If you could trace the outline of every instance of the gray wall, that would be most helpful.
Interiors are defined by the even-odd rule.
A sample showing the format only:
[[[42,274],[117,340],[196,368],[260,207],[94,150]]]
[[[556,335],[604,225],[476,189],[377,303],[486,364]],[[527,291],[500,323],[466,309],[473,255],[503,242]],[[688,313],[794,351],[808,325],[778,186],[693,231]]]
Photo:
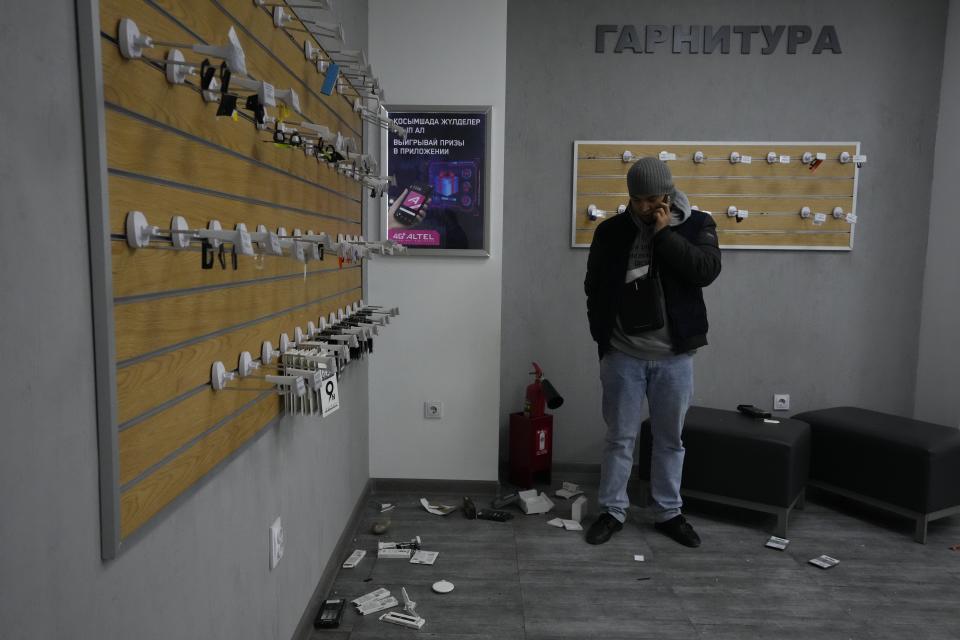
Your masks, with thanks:
[[[721,278],[705,291],[711,323],[710,345],[696,356],[696,404],[728,409],[745,402],[770,408],[773,392],[791,393],[793,411],[848,403],[909,415],[913,407],[921,295],[944,38],[945,2],[790,1],[709,3],[696,1],[659,2],[622,0],[599,3],[543,1],[514,2],[509,5],[503,304],[501,403],[501,456],[506,456],[506,415],[521,408],[530,360],[538,360],[568,402],[556,412],[555,460],[597,463],[602,441],[597,356],[587,329],[582,285],[588,252],[569,248],[572,140],[859,140],[870,161],[861,173],[855,248],[851,253],[725,251]],[[777,52],[773,55],[594,54],[594,26],[598,24],[835,24],[843,49],[842,55]]]
[[[956,106],[960,101],[960,2],[953,0],[950,6],[941,90],[926,267],[923,283],[923,300],[915,406],[916,418],[960,427],[960,397],[957,393],[957,382],[960,378],[960,254],[957,248],[957,240],[960,236],[960,218],[957,214],[957,204],[960,200],[960,160],[956,155],[960,145],[960,115]]]
[[[344,408],[327,420],[286,420],[272,427],[155,524],[117,559],[106,564],[100,561],[98,485],[91,308],[79,102],[79,80],[73,2],[60,0],[33,4],[16,23],[0,23],[0,57],[12,63],[3,74],[6,91],[17,99],[0,101],[0,121],[8,123],[0,156],[0,227],[18,231],[25,240],[5,241],[0,256],[0,290],[5,301],[0,316],[6,365],[0,375],[0,595],[0,634],[6,639],[67,638],[290,638],[368,477],[368,364],[356,364],[343,379]],[[286,529],[286,554],[277,569],[269,571],[268,526],[280,514]],[[366,2],[348,6],[365,30]]]

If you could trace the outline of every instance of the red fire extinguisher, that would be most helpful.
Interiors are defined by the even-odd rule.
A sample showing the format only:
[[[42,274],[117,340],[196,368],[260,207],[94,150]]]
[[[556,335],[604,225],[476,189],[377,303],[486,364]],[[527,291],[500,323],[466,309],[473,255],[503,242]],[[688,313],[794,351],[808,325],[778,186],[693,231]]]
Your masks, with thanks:
[[[535,362],[533,362],[534,371],[529,373],[535,375],[535,381],[526,387],[526,392],[524,410],[524,414],[528,417],[537,417],[545,415],[545,411],[546,401],[541,381],[543,376],[542,368]]]
[[[545,408],[556,409],[563,405],[564,400],[550,382],[543,377],[543,371],[537,363],[533,362],[534,371],[530,372],[535,378],[534,382],[527,386],[525,400],[524,413],[527,417],[534,418],[545,415]]]

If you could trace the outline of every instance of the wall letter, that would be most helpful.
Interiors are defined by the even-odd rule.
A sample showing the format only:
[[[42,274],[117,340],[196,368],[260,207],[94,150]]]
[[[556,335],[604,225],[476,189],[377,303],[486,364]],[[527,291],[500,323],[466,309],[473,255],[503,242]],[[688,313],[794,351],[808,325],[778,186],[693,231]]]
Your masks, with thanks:
[[[761,52],[764,55],[768,55],[774,52],[784,31],[784,25],[777,25],[775,29],[772,30],[770,26],[764,25],[762,28],[763,34],[766,41],[766,45]]]
[[[598,53],[605,53],[605,35],[608,33],[615,33],[618,29],[617,25],[598,24],[596,27],[595,52]]]
[[[683,45],[687,45],[690,53],[699,53],[700,27],[696,25],[690,25],[687,32],[683,32],[683,25],[674,25],[673,30],[673,38],[672,53],[682,53]]]
[[[666,42],[667,27],[664,25],[647,25],[645,31],[645,53],[654,53],[654,47],[659,44],[662,44]]]
[[[622,29],[614,50],[615,53],[622,53],[624,49],[631,49],[635,53],[642,53],[642,46],[638,38],[634,25],[624,25]]]
[[[745,25],[738,25],[733,27],[733,32],[741,35],[741,54],[750,54],[751,51],[752,35],[760,32],[760,27],[755,25],[743,26]]]
[[[837,33],[835,27],[827,25],[822,28],[813,50],[813,54],[820,54],[824,49],[828,49],[833,53],[838,54],[842,53]]]
[[[721,53],[725,54],[729,54],[730,46],[730,25],[723,25],[715,34],[713,26],[705,26],[703,31],[704,37],[703,54],[711,54],[719,42],[721,49]]]
[[[812,35],[812,31],[809,26],[803,25],[791,25],[788,29],[788,35],[787,54],[795,54],[797,49],[797,45],[808,42]]]

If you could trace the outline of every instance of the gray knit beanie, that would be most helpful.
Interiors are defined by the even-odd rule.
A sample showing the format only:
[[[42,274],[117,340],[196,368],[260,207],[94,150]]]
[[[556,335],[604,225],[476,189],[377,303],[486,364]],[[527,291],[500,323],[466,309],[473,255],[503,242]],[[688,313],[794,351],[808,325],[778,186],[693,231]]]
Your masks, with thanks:
[[[629,195],[633,197],[642,197],[665,194],[671,194],[674,190],[674,186],[671,173],[666,163],[654,157],[645,157],[636,161],[627,172],[627,184]]]

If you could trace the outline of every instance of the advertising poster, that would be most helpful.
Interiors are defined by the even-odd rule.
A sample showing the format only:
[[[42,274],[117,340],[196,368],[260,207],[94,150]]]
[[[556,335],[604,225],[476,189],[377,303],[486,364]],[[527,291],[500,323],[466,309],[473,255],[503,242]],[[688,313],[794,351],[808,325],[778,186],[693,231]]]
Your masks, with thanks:
[[[412,107],[389,109],[390,117],[407,131],[406,141],[391,131],[388,135],[386,166],[389,174],[396,178],[396,185],[389,187],[385,237],[407,247],[410,254],[488,255],[487,229],[488,147],[489,109],[483,108],[469,110],[436,110]]]

